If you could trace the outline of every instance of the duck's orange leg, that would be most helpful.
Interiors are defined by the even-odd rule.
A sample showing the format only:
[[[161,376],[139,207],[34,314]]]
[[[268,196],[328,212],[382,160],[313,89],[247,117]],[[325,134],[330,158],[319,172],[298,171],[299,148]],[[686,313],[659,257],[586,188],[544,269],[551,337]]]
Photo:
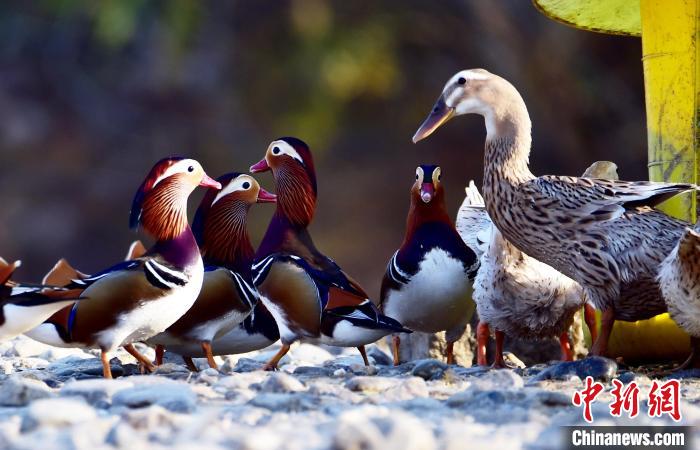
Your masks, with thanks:
[[[398,335],[394,335],[393,337],[392,335],[393,353],[393,362],[394,366],[398,366],[400,363],[400,356],[399,352],[400,344],[400,338]]]
[[[200,344],[203,350],[204,351],[210,367],[218,370],[218,366],[215,360],[214,361],[214,356],[212,350],[210,341],[204,341]]]
[[[454,342],[448,342],[446,346],[446,361],[448,365],[450,365],[454,364]]]
[[[606,356],[609,338],[613,328],[615,320],[615,312],[613,308],[609,308],[602,311],[602,315],[600,331],[588,355],[595,356]]]
[[[151,361],[142,354],[136,350],[132,343],[123,346],[125,350],[133,356],[142,366],[147,372],[151,373],[155,371],[155,367]]]
[[[480,321],[477,327],[477,364],[480,366],[488,366],[487,360],[486,349],[488,343],[489,337],[489,327],[488,323]]]
[[[158,366],[162,365],[165,351],[165,347],[162,345],[158,344],[155,348],[155,365]]]
[[[501,369],[502,368],[507,368],[503,356],[503,350],[504,336],[505,338],[504,332],[499,330],[495,330],[495,339],[496,343],[495,356],[494,361],[492,367]]]
[[[103,370],[103,374],[104,378],[108,379],[112,379],[113,378],[110,365],[108,353],[106,350],[102,349],[101,352],[101,359]]]
[[[584,306],[584,319],[590,333],[592,343],[596,341],[598,336],[598,328],[596,323],[595,312],[595,308],[587,302]]]
[[[363,359],[365,366],[369,367],[370,365],[366,352],[365,347],[366,346],[362,345],[357,347]]]
[[[291,345],[283,344],[279,351],[264,365],[263,370],[268,371],[276,370],[279,362],[284,355],[289,351]]]
[[[560,336],[559,339],[562,354],[561,355],[561,359],[564,361],[573,361],[574,357],[570,339],[569,336],[568,331],[565,330]]]

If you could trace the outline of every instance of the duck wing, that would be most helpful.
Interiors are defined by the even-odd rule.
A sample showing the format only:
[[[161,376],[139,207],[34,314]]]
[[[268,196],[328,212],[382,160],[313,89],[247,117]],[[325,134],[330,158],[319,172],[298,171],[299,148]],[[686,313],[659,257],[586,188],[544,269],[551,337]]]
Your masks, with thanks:
[[[674,196],[690,190],[697,189],[695,185],[684,183],[670,183],[639,181],[627,181],[559,176],[544,176],[522,183],[520,187],[522,189],[521,206],[534,210],[545,219],[548,214],[562,226],[574,226],[593,221],[607,221],[619,218],[626,212],[640,206],[653,207]]]
[[[484,200],[472,179],[469,184],[465,189],[466,196],[458,211],[455,223],[455,228],[466,245],[470,247],[476,254],[479,259],[484,252],[489,241],[489,230],[492,223],[485,208]]]

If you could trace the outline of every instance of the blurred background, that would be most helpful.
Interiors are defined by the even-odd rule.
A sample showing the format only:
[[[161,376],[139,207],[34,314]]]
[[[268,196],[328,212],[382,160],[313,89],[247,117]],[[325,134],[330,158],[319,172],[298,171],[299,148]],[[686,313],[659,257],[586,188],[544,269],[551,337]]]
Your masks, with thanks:
[[[156,160],[174,153],[198,158],[212,177],[233,170],[244,171],[262,157],[270,140],[290,134],[308,142],[315,156],[319,185],[318,213],[310,230],[319,248],[337,261],[376,298],[387,261],[402,240],[410,190],[417,163],[441,164],[450,209],[455,215],[469,178],[482,185],[484,125],[480,117],[470,116],[454,120],[429,139],[415,146],[410,139],[449,77],[462,68],[483,67],[510,80],[521,92],[532,116],[534,144],[531,165],[534,174],[580,174],[592,160],[614,159],[624,179],[646,179],[646,138],[640,39],[584,33],[546,19],[526,0],[357,0],[231,1],[197,0],[37,0],[0,2],[0,256],[25,262],[16,279],[35,282],[62,256],[84,271],[93,272],[121,259],[132,239],[143,236],[128,229],[128,214],[134,192]],[[274,207],[261,205],[252,209],[250,229],[255,245],[262,237]],[[270,173],[257,176],[264,187],[275,188]],[[190,200],[190,217],[203,194],[199,192]]]

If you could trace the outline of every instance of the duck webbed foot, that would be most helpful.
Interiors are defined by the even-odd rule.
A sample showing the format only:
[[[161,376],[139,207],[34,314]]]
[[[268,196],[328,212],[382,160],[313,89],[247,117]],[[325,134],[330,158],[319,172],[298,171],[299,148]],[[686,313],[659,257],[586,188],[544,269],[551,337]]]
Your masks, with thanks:
[[[263,366],[263,371],[272,371],[277,370],[278,364],[281,359],[290,349],[290,345],[286,344],[283,344],[279,351]]]

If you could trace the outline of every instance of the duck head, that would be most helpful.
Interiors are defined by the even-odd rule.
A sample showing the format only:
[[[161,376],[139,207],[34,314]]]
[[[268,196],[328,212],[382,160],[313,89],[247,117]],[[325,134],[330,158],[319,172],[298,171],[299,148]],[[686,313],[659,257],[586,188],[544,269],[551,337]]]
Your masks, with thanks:
[[[441,184],[441,167],[434,165],[421,165],[416,168],[415,182],[412,187],[412,202],[428,204],[432,202],[436,203],[440,202],[444,203],[444,190]]]
[[[202,200],[195,214],[192,226],[193,231],[205,260],[214,264],[229,265],[239,262],[249,263],[254,253],[247,232],[247,215],[252,205],[256,203],[276,203],[276,196],[263,189],[253,177],[245,173],[232,172],[221,176],[216,180],[221,186],[221,190],[209,189]]]
[[[188,227],[186,211],[188,197],[197,186],[202,186],[220,189],[222,185],[208,176],[197,161],[180,157],[169,157],[161,160],[155,164],[135,194],[130,215],[130,226],[135,229],[139,224],[150,234],[158,240],[166,240],[173,239],[181,235]]]
[[[317,188],[315,170],[311,152],[307,144],[297,138],[289,137],[283,137],[272,142],[268,147],[264,158],[249,168],[252,173],[264,172],[271,170],[275,179],[277,187],[277,208],[276,215],[281,215],[293,225],[303,227],[308,225],[313,218],[317,194]]]
[[[506,80],[483,69],[471,69],[458,72],[446,83],[441,94],[427,117],[416,132],[411,140],[415,143],[429,136],[441,126],[455,116],[467,114],[477,114],[485,117],[487,132],[491,133],[500,124],[513,116],[519,118],[521,114],[513,115],[513,109],[520,110],[525,107],[521,97],[515,88]]]

